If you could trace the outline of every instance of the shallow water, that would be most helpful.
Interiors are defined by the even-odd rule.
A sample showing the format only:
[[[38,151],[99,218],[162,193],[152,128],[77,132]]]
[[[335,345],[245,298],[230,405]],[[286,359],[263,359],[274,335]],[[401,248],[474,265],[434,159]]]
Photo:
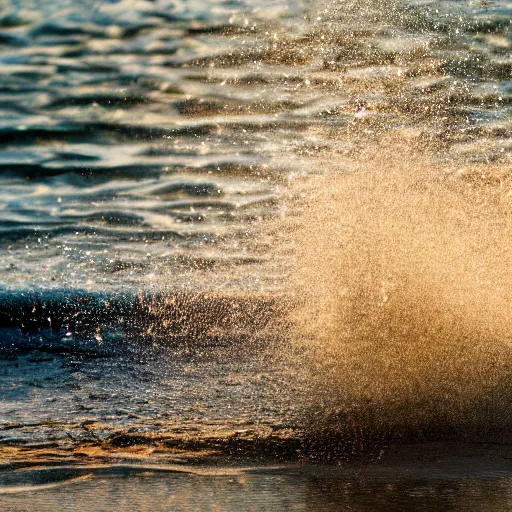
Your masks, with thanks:
[[[118,466],[109,468],[57,469],[44,469],[19,472],[4,478],[0,490],[0,504],[10,511],[37,510],[43,512],[53,510],[89,510],[93,499],[95,510],[130,509],[158,511],[177,510],[269,511],[273,510],[317,512],[331,510],[382,510],[411,511],[420,509],[428,511],[465,510],[507,510],[511,507],[510,475],[482,467],[478,476],[467,471],[450,469],[442,474],[436,468],[426,468],[418,473],[406,468],[394,468],[394,473],[367,468],[354,471],[321,467],[305,469],[295,467],[242,469],[224,468],[190,468],[186,472],[176,468],[166,468]]]

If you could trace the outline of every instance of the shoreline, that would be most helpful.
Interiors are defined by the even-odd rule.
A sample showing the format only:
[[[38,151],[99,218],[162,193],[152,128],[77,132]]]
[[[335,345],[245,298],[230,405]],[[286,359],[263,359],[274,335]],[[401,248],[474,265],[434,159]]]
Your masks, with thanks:
[[[284,428],[280,430],[270,428],[248,429],[225,426],[186,432],[186,428],[175,428],[179,433],[161,427],[161,433],[144,433],[119,429],[112,432],[103,440],[93,435],[95,425],[85,422],[80,425],[58,425],[50,421],[27,426],[17,425],[5,425],[0,428],[0,432],[17,429],[31,429],[43,426],[52,428],[54,434],[59,430],[65,432],[66,438],[59,441],[51,440],[51,434],[46,441],[3,439],[0,443],[0,472],[41,467],[84,467],[116,465],[177,465],[185,471],[187,467],[203,466],[214,467],[269,466],[285,467],[289,465],[334,468],[387,468],[400,467],[424,471],[431,465],[453,469],[452,465],[464,461],[460,469],[471,470],[472,465],[481,466],[486,460],[492,469],[512,472],[512,441],[503,434],[481,440],[473,439],[450,439],[385,443],[378,449],[328,460],[308,448],[304,433],[298,428]],[[75,436],[77,427],[85,432],[86,436],[81,439]]]
[[[427,473],[434,470],[467,477],[473,474],[489,472],[506,472],[512,475],[512,442],[506,443],[497,442],[445,441],[410,444],[394,444],[383,448],[378,456],[363,456],[331,463],[319,460],[312,460],[299,453],[295,448],[300,445],[300,439],[296,437],[269,436],[265,438],[233,437],[221,438],[217,436],[187,439],[164,436],[160,439],[154,438],[128,446],[117,447],[86,442],[73,446],[51,447],[51,443],[20,446],[0,445],[0,472],[37,469],[78,468],[87,469],[117,467],[150,468],[176,468],[180,471],[192,472],[199,468],[263,468],[284,469],[288,467],[316,468],[320,471],[346,470],[385,471],[399,468],[410,473]]]

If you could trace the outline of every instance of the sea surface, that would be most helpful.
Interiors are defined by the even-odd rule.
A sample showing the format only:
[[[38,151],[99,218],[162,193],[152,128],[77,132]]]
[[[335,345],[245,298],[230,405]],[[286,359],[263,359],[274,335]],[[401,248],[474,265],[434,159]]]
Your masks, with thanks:
[[[254,453],[282,462],[299,454],[304,406],[313,400],[303,366],[282,319],[294,263],[293,233],[284,243],[279,221],[297,216],[293,200],[308,201],[308,191],[295,184],[372,157],[380,140],[398,141],[397,158],[404,144],[457,174],[478,168],[479,179],[496,188],[509,186],[512,161],[512,3],[507,0],[336,0],[1,0],[0,11],[0,504],[7,510],[34,510],[41,478],[50,485],[38,510],[52,510],[62,488],[53,486],[53,468],[69,455],[74,463],[112,461],[109,449],[142,446],[140,454],[119,454],[170,464],[159,451],[166,442],[184,452],[198,450],[189,440],[202,439],[200,450],[216,449],[237,461]],[[82,504],[94,497],[107,503],[145,496],[139,489],[152,485],[155,500],[146,509],[159,510],[160,496],[175,496],[183,510],[238,510],[237,491],[244,488],[244,510],[374,510],[415,510],[420,501],[429,510],[475,509],[504,510],[511,505],[506,489],[512,473],[507,465],[500,473],[444,474],[431,481],[425,474],[402,480],[371,473],[368,484],[343,474],[315,477],[296,469],[240,474],[232,478],[120,469],[62,486]],[[31,463],[49,466],[47,478],[28,472]],[[197,509],[188,500],[199,493],[205,502]],[[11,477],[13,470],[24,471],[22,479]],[[90,447],[102,447],[101,457]]]
[[[284,268],[278,254],[271,254],[272,239],[257,235],[259,224],[280,212],[280,198],[290,178],[320,171],[314,153],[345,155],[356,153],[370,140],[401,130],[417,134],[419,143],[432,145],[443,159],[510,162],[511,4],[506,1],[425,1],[408,3],[287,1],[53,1],[5,0],[1,10],[0,241],[2,247],[0,277],[3,290],[78,289],[96,291],[168,287],[199,291],[273,291],[280,288]]]

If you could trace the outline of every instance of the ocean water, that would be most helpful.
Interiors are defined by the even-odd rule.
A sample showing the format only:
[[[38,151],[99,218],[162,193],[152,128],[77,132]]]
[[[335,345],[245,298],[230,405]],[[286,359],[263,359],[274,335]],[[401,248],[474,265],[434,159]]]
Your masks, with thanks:
[[[79,0],[5,0],[0,6],[0,360],[0,447],[5,471],[32,463],[52,465],[63,459],[96,463],[120,448],[141,449],[138,457],[170,463],[183,452],[213,450],[233,458],[296,459],[316,445],[311,417],[340,421],[346,404],[337,402],[340,392],[356,404],[356,419],[382,435],[370,417],[392,417],[401,396],[427,398],[404,401],[415,441],[429,436],[431,403],[439,400],[457,416],[435,417],[440,433],[457,437],[467,427],[468,401],[479,410],[475,430],[499,436],[509,428],[509,324],[512,284],[508,277],[512,148],[512,4],[506,0],[325,1],[321,0]],[[351,499],[353,510],[368,510],[367,496],[385,492],[404,507],[418,493],[437,494],[432,510],[446,510],[447,496],[459,493],[461,504],[488,492],[487,483],[430,486],[410,481],[394,495],[394,482],[355,489],[334,485],[335,502]],[[272,476],[262,485],[278,493],[268,499],[292,510],[323,510],[321,501],[310,506],[303,496],[325,484],[292,475]],[[388,340],[382,321],[393,325],[393,339],[415,336],[428,344],[380,349]],[[509,476],[507,468],[491,486],[489,511],[507,508],[499,496]],[[349,306],[358,314],[331,311],[355,282],[366,283]],[[296,477],[302,486],[291,505],[280,501]],[[328,427],[336,443],[342,443],[350,421]],[[439,192],[438,177],[442,175],[462,203]],[[428,307],[411,309],[410,290],[419,290]],[[403,176],[419,172],[436,179],[404,184]],[[117,473],[105,493],[110,497],[124,481]],[[384,169],[373,185],[358,176]],[[339,354],[351,345],[351,360],[340,363]],[[356,177],[348,185],[335,180],[345,174]],[[170,445],[180,451],[162,455],[158,450]],[[444,383],[441,391],[431,392],[432,380]],[[436,364],[410,366],[425,357]],[[23,502],[12,501],[12,510],[24,509]],[[358,229],[359,243],[347,243]],[[379,203],[378,190],[391,199]],[[353,380],[332,378],[346,372]],[[392,385],[380,376],[395,375]],[[321,449],[319,459],[333,459]]]
[[[282,149],[271,134],[286,132],[292,139],[295,123],[286,119],[294,101],[275,98],[271,87],[257,88],[232,85],[233,73],[250,73],[258,66],[248,61],[245,71],[235,62],[227,62],[234,51],[243,61],[250,60],[238,38],[243,33],[254,39],[243,13],[257,12],[255,20],[290,18],[305,10],[305,6],[275,2],[248,4],[224,2],[10,2],[2,13],[2,200],[2,247],[6,250],[2,270],[2,283],[7,289],[56,288],[103,290],[167,285],[201,291],[209,289],[262,289],[261,273],[251,271],[251,264],[264,257],[247,243],[251,225],[274,213],[280,179],[275,164],[270,168],[270,159]]]
[[[197,291],[213,290],[271,292],[279,288],[283,270],[279,255],[268,256],[273,240],[257,235],[258,224],[280,212],[280,196],[290,177],[319,170],[312,153],[355,152],[369,140],[400,129],[416,130],[447,159],[510,162],[510,3],[473,1],[397,3],[362,2],[143,2],[125,1],[35,2],[9,0],[2,10],[1,71],[1,181],[0,230],[2,247],[1,282],[6,290],[37,289],[117,290],[167,286]]]

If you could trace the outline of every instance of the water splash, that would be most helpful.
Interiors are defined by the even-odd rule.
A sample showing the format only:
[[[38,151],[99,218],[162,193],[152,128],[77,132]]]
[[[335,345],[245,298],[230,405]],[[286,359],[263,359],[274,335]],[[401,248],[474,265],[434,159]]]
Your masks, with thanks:
[[[298,259],[290,283],[298,305],[291,310],[297,341],[307,354],[313,400],[305,415],[313,450],[321,448],[328,457],[375,448],[391,441],[414,441],[452,437],[483,438],[510,430],[512,414],[512,316],[512,277],[510,175],[498,167],[433,165],[430,158],[396,139],[367,148],[360,159],[336,165],[323,161],[325,173],[297,186],[292,202],[301,213],[287,221]]]

